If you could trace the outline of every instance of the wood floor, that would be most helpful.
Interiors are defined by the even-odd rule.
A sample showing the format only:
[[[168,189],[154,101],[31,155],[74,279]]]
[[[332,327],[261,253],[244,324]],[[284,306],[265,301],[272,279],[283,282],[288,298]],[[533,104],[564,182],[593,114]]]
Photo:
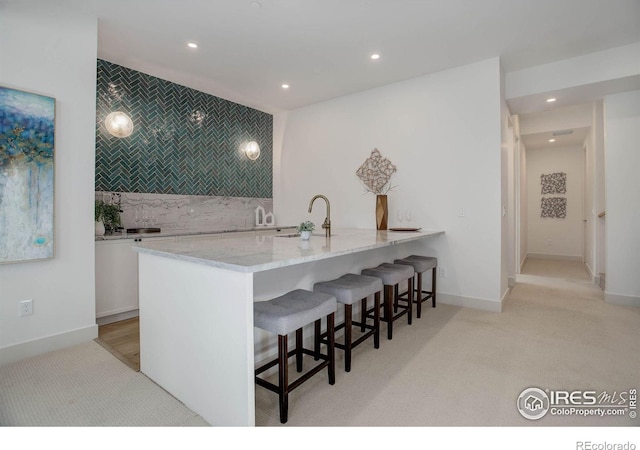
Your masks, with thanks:
[[[139,317],[133,318],[113,323],[99,326],[99,336],[95,341],[113,354],[121,361],[136,371],[140,371],[140,350],[139,327]]]

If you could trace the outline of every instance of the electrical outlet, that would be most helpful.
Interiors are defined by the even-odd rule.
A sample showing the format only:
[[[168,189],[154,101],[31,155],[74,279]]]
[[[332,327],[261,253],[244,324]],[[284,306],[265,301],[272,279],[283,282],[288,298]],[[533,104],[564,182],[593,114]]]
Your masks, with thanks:
[[[19,301],[19,317],[25,316],[34,314],[33,313],[33,301],[32,299],[29,299],[25,300]]]
[[[547,242],[547,246],[552,246],[552,239],[548,239]]]
[[[446,277],[447,272],[445,267],[438,267],[438,271],[439,277]]]

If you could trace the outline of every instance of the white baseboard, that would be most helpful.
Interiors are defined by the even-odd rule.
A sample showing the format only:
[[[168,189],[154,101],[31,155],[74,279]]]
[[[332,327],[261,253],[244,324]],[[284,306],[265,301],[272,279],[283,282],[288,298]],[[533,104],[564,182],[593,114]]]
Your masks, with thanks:
[[[515,286],[516,284],[516,277],[514,276],[512,277],[508,277],[508,287],[511,288]]]
[[[122,314],[131,313],[129,312],[135,311],[136,313],[140,310],[136,307],[125,307],[99,313],[96,313],[96,318],[99,318],[98,319],[117,315]]]
[[[606,303],[624,306],[631,306],[640,307],[640,297],[634,296],[629,296],[609,293],[605,291],[604,296]]]
[[[467,297],[437,292],[437,303],[447,304],[456,306],[467,307],[480,310],[492,312],[502,312],[502,307],[506,297],[508,294],[508,290],[507,290],[501,301],[495,301],[477,298]]]
[[[52,351],[77,345],[93,340],[98,336],[98,325],[92,325],[86,327],[58,334],[16,344],[0,348],[0,366]]]
[[[121,321],[129,319],[135,317],[139,317],[139,309],[134,309],[136,310],[132,310],[120,313],[107,316],[97,317],[96,321],[98,325],[103,325]]]
[[[523,257],[520,263],[520,273],[521,273],[527,260],[527,254],[525,254],[524,259]]]
[[[600,276],[595,274],[591,267],[590,267],[588,263],[585,262],[585,267],[589,276],[591,279],[594,285],[599,285],[600,283]]]
[[[570,261],[575,261],[582,262],[582,256],[568,255],[549,254],[543,253],[528,253],[527,257],[533,259],[559,260]]]

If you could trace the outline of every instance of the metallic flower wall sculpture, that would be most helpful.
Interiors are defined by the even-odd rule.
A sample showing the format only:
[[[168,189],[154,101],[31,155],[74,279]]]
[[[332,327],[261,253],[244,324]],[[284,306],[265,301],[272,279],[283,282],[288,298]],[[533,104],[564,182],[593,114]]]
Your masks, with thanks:
[[[385,195],[392,187],[389,183],[392,175],[397,171],[396,166],[392,164],[390,160],[382,156],[378,149],[374,149],[369,157],[364,162],[356,172],[356,174],[362,181],[368,191],[378,195]]]

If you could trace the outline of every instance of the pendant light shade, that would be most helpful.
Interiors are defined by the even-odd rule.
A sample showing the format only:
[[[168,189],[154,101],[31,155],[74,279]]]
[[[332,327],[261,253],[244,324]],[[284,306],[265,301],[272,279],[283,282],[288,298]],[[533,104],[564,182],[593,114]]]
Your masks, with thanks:
[[[105,120],[105,126],[108,132],[112,135],[119,138],[123,138],[127,137],[131,135],[133,131],[133,123],[130,117],[126,113],[119,111],[110,113]]]
[[[260,148],[257,142],[253,141],[246,143],[244,147],[244,152],[248,158],[252,160],[256,160],[260,155]]]

